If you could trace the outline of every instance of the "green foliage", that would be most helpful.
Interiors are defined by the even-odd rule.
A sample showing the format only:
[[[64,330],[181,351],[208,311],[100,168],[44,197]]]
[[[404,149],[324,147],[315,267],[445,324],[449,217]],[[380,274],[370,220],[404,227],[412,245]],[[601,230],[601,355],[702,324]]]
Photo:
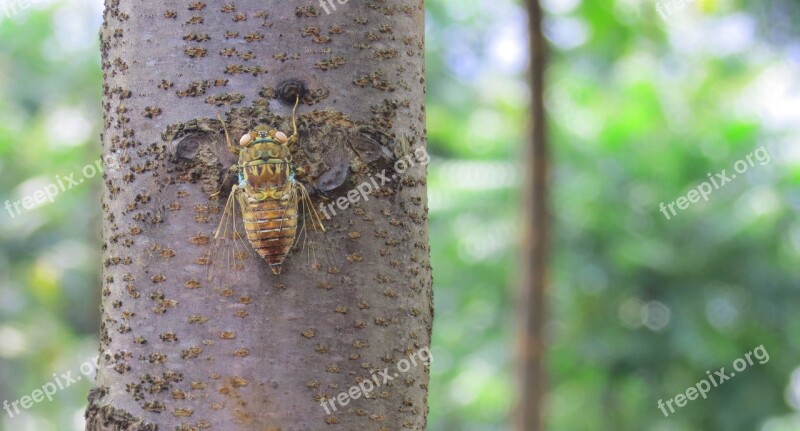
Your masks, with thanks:
[[[651,2],[587,2],[547,1],[546,31],[553,48],[548,76],[547,101],[553,157],[552,211],[555,223],[552,263],[548,422],[550,430],[785,430],[799,427],[784,397],[798,359],[797,326],[798,234],[798,157],[789,136],[799,122],[773,125],[778,106],[792,95],[782,91],[798,65],[787,61],[794,19],[800,12],[792,2],[773,2],[748,8],[732,2],[692,2],[664,19]],[[507,430],[507,411],[514,402],[511,352],[518,222],[516,199],[524,133],[527,126],[525,107],[516,104],[516,94],[502,91],[524,81],[516,71],[499,68],[493,57],[491,40],[503,26],[515,23],[504,11],[514,4],[429,2],[429,115],[431,148],[441,159],[431,167],[431,199],[437,315],[433,350],[442,359],[435,364],[431,398],[431,429]],[[706,377],[706,370],[731,369],[733,361],[763,344],[770,355],[769,363],[754,366],[666,419],[657,406]],[[732,182],[668,220],[659,211],[660,202],[671,203],[708,179],[707,173],[732,172],[734,164],[766,144],[771,162],[758,163]],[[475,160],[485,168],[501,163],[512,176],[510,187],[469,189],[466,178],[478,175]],[[489,130],[494,151],[476,154],[474,130]],[[451,59],[464,55],[461,45],[475,40],[475,62]],[[477,256],[470,253],[470,237],[486,249]],[[471,311],[488,305],[491,312],[479,319]],[[459,178],[455,166],[475,169]],[[788,70],[782,82],[768,79]],[[494,117],[503,120],[477,123],[473,120]],[[732,41],[742,33],[741,47]],[[490,324],[473,328],[476,320]],[[477,70],[458,70],[471,65]]]
[[[550,76],[549,98],[554,170],[553,210],[556,226],[554,242],[550,365],[552,389],[548,422],[552,430],[736,430],[771,429],[770,421],[791,411],[783,397],[799,354],[794,339],[797,317],[798,250],[796,154],[787,135],[797,123],[771,128],[766,121],[775,114],[758,108],[782,103],[790,95],[752,90],[771,68],[797,69],[797,64],[785,63],[787,46],[769,43],[763,32],[772,23],[758,19],[770,10],[745,10],[729,1],[703,13],[695,2],[665,19],[654,13],[648,3],[582,3],[572,12],[550,15],[549,22],[578,19],[591,30],[584,46],[555,51]],[[665,418],[657,406],[706,377],[706,370],[732,369],[732,362],[762,344],[771,355],[768,364],[754,365],[710,393]],[[770,151],[771,162],[755,166],[702,201],[667,219],[659,210],[660,202],[670,203],[707,180],[707,174],[727,170],[763,145]],[[723,28],[746,34],[750,24],[757,33],[743,39],[744,46],[734,46],[731,35],[719,36]],[[772,3],[762,8],[788,8],[795,17],[800,11],[793,3]]]
[[[15,401],[53,380],[52,373],[80,375],[80,365],[97,355],[99,238],[99,197],[100,175],[57,195],[54,203],[47,202],[29,210],[12,217],[4,207],[0,216],[0,400]],[[56,175],[62,177],[79,172],[99,158],[100,94],[99,50],[95,31],[76,27],[92,18],[87,5],[57,3],[28,9],[0,21],[0,180],[0,204],[18,201],[49,184],[57,183]],[[84,376],[81,381],[56,394],[54,401],[35,404],[19,417],[10,418],[4,409],[0,416],[0,430],[34,429],[38,431],[78,429],[91,381]]]

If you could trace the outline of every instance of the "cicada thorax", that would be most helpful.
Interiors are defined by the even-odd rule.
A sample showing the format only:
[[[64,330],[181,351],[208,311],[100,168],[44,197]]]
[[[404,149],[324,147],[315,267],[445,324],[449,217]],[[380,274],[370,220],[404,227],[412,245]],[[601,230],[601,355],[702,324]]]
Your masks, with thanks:
[[[240,185],[243,195],[242,214],[247,238],[255,251],[268,263],[274,274],[280,274],[282,263],[294,245],[297,236],[298,218],[298,203],[290,151],[286,146],[269,138],[257,140],[250,146],[241,151],[239,160],[240,176]]]

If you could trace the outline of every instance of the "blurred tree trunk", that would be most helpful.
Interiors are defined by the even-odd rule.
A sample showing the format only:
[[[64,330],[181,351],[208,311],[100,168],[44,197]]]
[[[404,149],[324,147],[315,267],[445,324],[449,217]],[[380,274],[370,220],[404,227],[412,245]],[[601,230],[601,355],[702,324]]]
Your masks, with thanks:
[[[426,429],[428,368],[421,363],[429,344],[433,310],[427,222],[425,138],[423,2],[406,0],[301,2],[238,0],[222,4],[186,1],[146,2],[107,0],[102,36],[105,124],[104,258],[100,368],[86,414],[88,430],[362,430]],[[251,258],[236,282],[207,281],[208,253],[225,199],[213,194],[222,188],[223,173],[236,161],[227,151],[218,111],[235,139],[260,122],[290,133],[290,113],[299,82],[306,87],[299,109],[300,140],[292,148],[298,177],[318,193],[312,197],[316,205],[356,200],[353,188],[367,183],[380,186],[347,208],[327,207],[328,252],[308,248],[290,253],[279,276],[273,275],[266,263]],[[366,396],[351,388],[372,378],[381,384]]]
[[[531,144],[526,153],[524,201],[524,229],[522,249],[522,266],[524,270],[520,291],[520,330],[518,347],[520,374],[520,397],[515,419],[517,429],[521,431],[544,431],[543,405],[546,383],[544,360],[546,349],[545,333],[549,214],[548,207],[548,154],[546,120],[544,106],[544,82],[546,67],[546,47],[542,29],[542,11],[538,0],[528,0],[530,44],[531,113],[532,117]]]

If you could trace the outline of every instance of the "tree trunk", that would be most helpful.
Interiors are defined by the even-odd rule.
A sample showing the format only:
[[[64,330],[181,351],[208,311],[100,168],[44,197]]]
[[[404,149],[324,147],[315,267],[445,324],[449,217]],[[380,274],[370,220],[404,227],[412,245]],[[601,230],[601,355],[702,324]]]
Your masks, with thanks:
[[[515,417],[515,428],[520,431],[544,431],[543,404],[546,385],[544,359],[546,351],[545,331],[549,217],[548,204],[548,154],[546,120],[544,105],[544,85],[546,66],[546,47],[542,29],[542,11],[538,0],[527,0],[529,16],[530,50],[531,113],[531,145],[526,154],[526,179],[524,189],[524,230],[522,248],[522,266],[524,270],[520,290],[519,312],[520,320],[519,348],[520,386],[519,400]]]
[[[396,430],[426,428],[428,364],[433,309],[427,226],[423,2],[399,0],[301,2],[237,0],[228,3],[108,1],[102,33],[105,123],[104,261],[100,368],[86,414],[88,430]],[[250,253],[243,272],[221,267],[213,236],[222,215],[227,191],[223,175],[237,159],[228,152],[218,111],[234,141],[260,123],[290,134],[292,104],[300,97],[298,112],[299,140],[292,148],[296,178],[307,186],[323,220],[328,236],[312,235],[286,258],[281,275],[274,275],[267,264]],[[308,209],[304,215],[307,231],[313,230]]]

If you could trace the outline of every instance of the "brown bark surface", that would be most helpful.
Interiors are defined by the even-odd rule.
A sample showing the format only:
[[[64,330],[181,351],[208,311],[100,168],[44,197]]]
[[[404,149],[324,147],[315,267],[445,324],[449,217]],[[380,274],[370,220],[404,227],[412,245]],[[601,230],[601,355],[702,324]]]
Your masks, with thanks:
[[[549,217],[548,200],[548,187],[549,171],[546,120],[544,105],[544,85],[547,59],[546,46],[542,29],[542,11],[538,0],[527,0],[529,16],[530,50],[531,116],[531,129],[530,146],[526,153],[523,220],[524,231],[522,247],[522,264],[523,270],[519,306],[520,325],[518,363],[520,370],[520,384],[519,400],[515,417],[515,429],[522,431],[541,431],[545,430],[543,407],[546,388],[546,372],[544,360],[546,351],[545,326],[547,321],[546,310]]]
[[[433,312],[427,222],[424,103],[424,14],[422,1],[390,0],[327,3],[329,14],[317,2],[236,0],[229,2],[109,0],[101,36],[103,52],[105,127],[103,141],[107,170],[103,203],[104,261],[100,368],[86,414],[88,431],[113,430],[422,430],[426,428],[428,367],[421,363],[420,352],[429,347]],[[300,84],[306,87],[298,112],[300,139],[292,150],[298,179],[314,190],[313,202],[328,206],[357,186],[384,172],[390,181],[346,209],[328,210],[327,240],[289,255],[279,276],[273,275],[267,264],[250,256],[244,272],[207,280],[207,257],[224,203],[223,174],[236,160],[226,149],[219,113],[235,139],[260,122],[289,133],[293,94]],[[321,404],[374,375],[382,386],[327,413]]]

